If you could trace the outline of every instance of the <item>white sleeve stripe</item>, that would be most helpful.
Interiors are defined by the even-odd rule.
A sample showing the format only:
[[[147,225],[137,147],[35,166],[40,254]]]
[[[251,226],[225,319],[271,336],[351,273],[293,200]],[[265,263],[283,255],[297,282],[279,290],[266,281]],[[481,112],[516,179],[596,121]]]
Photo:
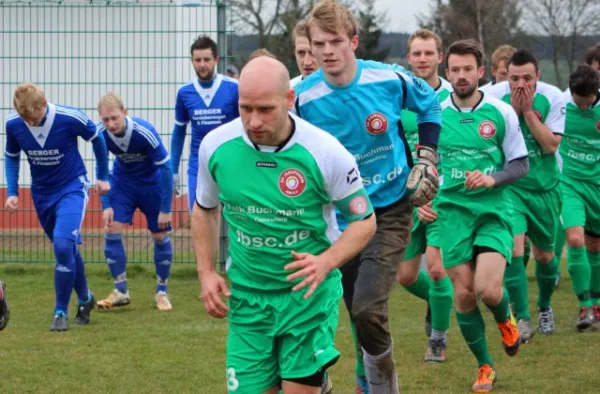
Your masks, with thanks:
[[[12,157],[18,157],[20,156],[20,152],[17,153],[13,153],[6,151],[5,150],[5,154]]]
[[[147,129],[136,123],[134,127],[150,144],[153,148],[159,147],[159,143],[155,136]]]
[[[81,114],[81,113],[70,110],[64,109],[66,108],[56,107],[56,113],[67,116],[69,116],[80,121],[83,125],[87,125],[88,119],[85,115]]]
[[[158,165],[158,166],[163,164],[170,160],[170,156],[168,155],[162,160],[154,163],[157,165]]]
[[[183,126],[187,125],[188,122],[182,122],[175,120],[175,122],[174,123],[179,126]]]
[[[88,142],[92,142],[96,137],[97,139],[97,137],[99,133],[98,129],[96,129],[96,131],[92,137],[88,140]]]

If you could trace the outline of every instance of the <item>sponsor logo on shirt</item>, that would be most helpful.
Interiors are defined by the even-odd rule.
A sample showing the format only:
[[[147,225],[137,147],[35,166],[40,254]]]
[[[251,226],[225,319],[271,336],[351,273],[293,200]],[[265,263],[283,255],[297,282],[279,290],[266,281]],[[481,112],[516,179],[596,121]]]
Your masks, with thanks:
[[[356,215],[362,215],[366,213],[368,208],[368,203],[364,196],[356,196],[351,200],[349,204],[349,211]]]
[[[281,174],[279,178],[279,187],[282,193],[290,197],[296,197],[302,194],[306,187],[306,179],[304,175],[299,170],[295,169],[288,169]]]
[[[275,168],[277,167],[277,163],[275,162],[271,162],[257,161],[256,163],[256,167],[267,168]]]
[[[366,120],[365,124],[368,132],[373,135],[380,135],[386,132],[388,128],[388,121],[386,117],[382,114],[378,112],[376,112],[369,115]]]
[[[497,128],[495,124],[491,121],[486,121],[480,122],[478,129],[480,136],[486,139],[492,138],[496,133]]]
[[[347,173],[347,183],[351,185],[352,184],[359,179],[359,177],[358,170],[354,167]]]

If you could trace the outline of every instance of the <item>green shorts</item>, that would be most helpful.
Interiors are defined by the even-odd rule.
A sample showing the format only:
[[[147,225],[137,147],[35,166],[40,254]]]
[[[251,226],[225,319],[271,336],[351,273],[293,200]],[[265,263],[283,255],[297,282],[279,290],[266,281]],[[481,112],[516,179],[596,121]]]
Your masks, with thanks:
[[[532,244],[544,251],[549,252],[553,251],[560,219],[561,207],[561,195],[558,187],[551,190],[539,192],[534,192],[513,186],[509,186],[507,189],[508,194],[513,203],[513,234],[518,235],[527,234]]]
[[[583,181],[571,179],[563,176],[560,185],[563,200],[561,216],[564,230],[573,227],[584,227],[585,231],[591,235],[595,235],[600,236],[600,185],[596,185]]]
[[[237,288],[233,285],[229,305],[226,371],[227,375],[228,393],[251,394],[262,393],[277,385],[280,380],[308,377],[336,363],[340,355],[335,346],[335,338],[339,317],[339,305],[342,294],[341,273],[336,269],[317,289],[309,299],[303,299],[304,291],[294,292],[290,290],[269,293],[253,292]]]
[[[505,198],[498,198],[498,194],[489,196],[485,195],[473,196],[469,199],[462,195],[454,196],[450,195],[439,199],[437,206],[439,229],[440,233],[449,234],[449,236],[441,237],[439,240],[444,267],[448,269],[473,261],[474,257],[475,247],[487,247],[498,251],[510,263],[514,243],[512,229],[512,209],[510,203]],[[503,192],[500,196],[506,196]]]
[[[419,219],[416,208],[413,213],[413,225],[410,242],[405,251],[404,261],[410,260],[420,255],[424,254],[427,246],[438,247],[439,249],[439,220],[429,223],[423,222]]]

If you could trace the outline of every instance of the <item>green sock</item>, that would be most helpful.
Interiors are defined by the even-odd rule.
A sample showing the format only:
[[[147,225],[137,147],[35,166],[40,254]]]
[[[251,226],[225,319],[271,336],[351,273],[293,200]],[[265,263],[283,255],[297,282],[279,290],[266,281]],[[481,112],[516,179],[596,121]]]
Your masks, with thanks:
[[[509,307],[510,298],[507,289],[503,287],[503,296],[499,304],[495,306],[493,306],[486,304],[486,305],[494,315],[494,318],[497,323],[504,323],[509,319],[510,315],[510,305]]]
[[[559,271],[560,269],[560,262],[562,259],[564,248],[566,242],[566,238],[565,231],[563,230],[561,225],[559,223],[559,227],[555,241],[555,246],[554,251],[555,255],[558,259],[559,263]]]
[[[461,313],[456,310],[456,315],[460,330],[467,344],[471,351],[475,356],[480,367],[485,364],[493,365],[492,359],[489,353],[486,339],[485,324],[479,308],[477,306],[474,310],[466,313]]]
[[[590,289],[590,293],[592,301],[595,305],[600,305],[600,253],[593,253],[587,252],[587,255],[590,267],[591,272]]]
[[[531,320],[531,317],[528,304],[528,283],[524,263],[524,257],[512,257],[511,264],[506,267],[504,281],[505,287],[508,292],[510,301],[512,304],[515,315],[518,320],[522,319]]]
[[[529,239],[527,239],[524,243],[524,249],[523,262],[525,267],[527,267],[528,262],[529,262],[531,250],[531,243]]]
[[[558,259],[556,256],[547,264],[543,264],[536,260],[536,266],[535,273],[538,285],[538,308],[542,310],[550,308],[551,304],[551,298],[554,291],[558,269]]]
[[[365,371],[364,364],[362,356],[362,352],[360,350],[360,346],[358,342],[355,325],[353,321],[351,321],[351,331],[355,350],[356,358],[356,363],[355,368],[356,376],[360,376],[362,377],[366,376]]]
[[[415,283],[409,286],[404,287],[408,292],[428,302],[429,302],[429,293],[431,285],[431,280],[426,272],[420,271],[417,279]]]
[[[576,248],[569,246],[567,246],[568,271],[572,281],[572,287],[575,294],[579,300],[580,307],[591,307],[592,304],[590,298],[590,281],[591,273],[590,266],[587,260],[586,252],[585,248]]]
[[[431,324],[432,329],[440,331],[446,331],[449,329],[451,312],[453,303],[453,287],[450,278],[447,276],[439,281],[432,281],[429,293],[429,301],[432,319]]]

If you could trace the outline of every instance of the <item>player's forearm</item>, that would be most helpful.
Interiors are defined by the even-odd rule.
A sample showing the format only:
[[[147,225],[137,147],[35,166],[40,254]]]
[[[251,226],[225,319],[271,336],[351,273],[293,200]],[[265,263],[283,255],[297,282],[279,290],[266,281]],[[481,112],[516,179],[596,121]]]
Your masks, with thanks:
[[[534,111],[523,112],[523,116],[533,136],[538,142],[544,151],[549,154],[555,153],[559,146],[561,138],[559,135],[555,135],[537,116]]]
[[[16,156],[11,154],[5,153],[5,175],[7,186],[8,197],[18,196],[18,183],[20,167],[20,153]]]
[[[508,163],[502,171],[497,172],[490,175],[495,181],[495,186],[501,186],[512,183],[522,177],[526,176],[529,171],[529,166],[528,157],[518,159],[514,160]]]
[[[171,163],[172,173],[176,175],[179,171],[179,166],[183,150],[186,133],[187,126],[175,124],[172,132],[170,149]]]
[[[375,233],[376,229],[376,220],[374,212],[371,216],[363,220],[352,222],[348,226],[337,241],[328,249],[322,255],[330,265],[331,270],[338,268],[345,264],[361,252],[367,245]]]
[[[428,123],[422,123],[418,124],[419,145],[423,145],[430,146],[434,148],[437,147],[439,139],[440,133],[441,128],[439,124],[426,122]]]
[[[200,281],[204,275],[215,270],[214,264],[218,242],[219,234],[220,212],[220,206],[210,209],[201,208],[196,202],[192,213],[191,226],[192,240],[196,258],[197,271]]]
[[[98,133],[97,137],[92,141],[93,150],[96,160],[96,179],[103,181],[108,181],[109,174],[108,161],[108,153],[105,141],[102,133]]]
[[[160,188],[161,192],[160,207],[160,212],[167,213],[171,212],[171,207],[173,191],[173,175],[170,161],[167,162],[159,166],[160,176]]]

